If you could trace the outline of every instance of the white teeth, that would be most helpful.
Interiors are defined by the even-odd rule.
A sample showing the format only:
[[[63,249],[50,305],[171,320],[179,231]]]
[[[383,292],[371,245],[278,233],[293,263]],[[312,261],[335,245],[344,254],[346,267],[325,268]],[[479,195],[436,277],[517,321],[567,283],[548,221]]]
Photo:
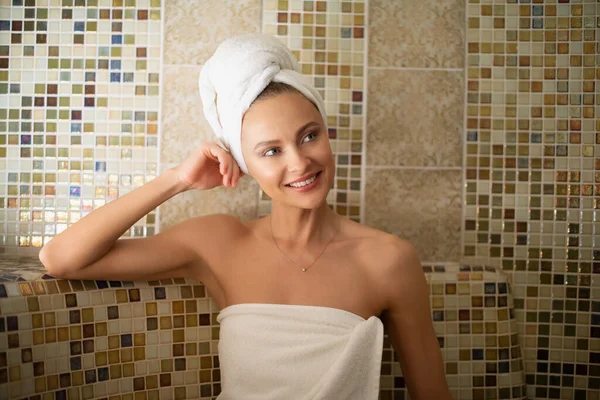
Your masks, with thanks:
[[[295,187],[303,187],[311,183],[316,179],[316,175],[303,182],[294,183],[290,184],[290,186]]]

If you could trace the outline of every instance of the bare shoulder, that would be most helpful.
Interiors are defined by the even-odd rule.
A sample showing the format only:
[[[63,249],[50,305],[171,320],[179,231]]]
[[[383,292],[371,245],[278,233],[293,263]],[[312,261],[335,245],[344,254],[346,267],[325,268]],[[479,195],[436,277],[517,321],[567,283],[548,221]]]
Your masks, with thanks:
[[[377,293],[385,297],[385,302],[389,303],[390,298],[401,293],[414,293],[413,289],[422,287],[424,275],[417,249],[409,242],[389,233],[353,222],[356,233],[360,233],[360,238],[357,242],[356,250],[357,254],[364,264]],[[403,288],[412,288],[407,291]]]
[[[186,221],[181,223],[185,238],[189,241],[190,246],[203,256],[208,256],[212,253],[222,253],[222,249],[236,244],[236,241],[240,239],[246,230],[244,223],[237,216],[226,214],[210,214],[192,218]]]
[[[212,214],[195,217],[187,221],[189,231],[200,231],[207,232],[211,234],[220,233],[235,233],[244,227],[243,222],[237,217],[233,215],[220,213],[218,214]]]
[[[367,226],[350,220],[346,222],[346,229],[349,236],[357,239],[356,243],[360,254],[366,256],[367,259],[372,260],[372,264],[377,266],[373,269],[381,270],[395,266],[402,258],[413,257],[418,253],[413,245],[397,236],[372,227]]]

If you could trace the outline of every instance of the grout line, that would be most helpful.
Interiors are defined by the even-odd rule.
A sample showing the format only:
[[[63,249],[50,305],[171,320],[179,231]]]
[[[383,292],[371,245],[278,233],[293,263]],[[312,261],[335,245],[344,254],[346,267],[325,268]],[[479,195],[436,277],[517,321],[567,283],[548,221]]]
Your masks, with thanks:
[[[191,64],[185,63],[179,64],[167,63],[163,63],[163,67],[182,67],[195,68],[199,68],[203,66],[203,64]],[[161,63],[163,59],[161,55]]]
[[[463,86],[463,118],[462,141],[462,149],[461,182],[461,218],[460,222],[461,226],[460,245],[460,251],[459,256],[461,260],[464,256],[465,236],[466,204],[466,163],[467,157],[466,153],[467,147],[467,134],[467,107],[466,105],[468,93],[468,45],[467,40],[465,40],[463,51],[464,51],[463,78],[464,79]],[[465,39],[468,37],[468,17],[469,13],[468,9],[469,5],[469,0],[465,0],[464,5],[465,3],[465,31],[464,33]]]
[[[367,0],[364,12],[364,20],[365,22],[364,33],[363,62],[365,67],[363,73],[365,74],[363,82],[363,97],[362,108],[363,112],[362,135],[361,173],[360,192],[360,197],[359,220],[361,224],[365,224],[366,192],[366,182],[367,178],[366,174],[367,168],[367,148],[368,134],[367,129],[368,107],[368,96],[369,68],[368,64],[369,44],[369,33],[370,27],[369,22],[369,3]]]
[[[162,144],[164,126],[163,121],[163,103],[165,80],[165,65],[164,60],[165,38],[165,21],[166,17],[165,10],[165,1],[161,1],[161,44],[160,67],[160,74],[161,80],[160,85],[158,117],[159,124],[157,150],[158,161],[157,166],[157,176],[161,174],[162,170]],[[156,209],[155,234],[160,233],[161,224],[160,211],[160,204]]]
[[[397,67],[391,66],[393,67],[367,67],[368,69],[373,70],[396,70],[419,71],[446,71],[457,72],[465,70],[465,68],[439,68],[417,67]]]
[[[381,169],[404,170],[431,170],[438,171],[436,170],[457,171],[461,171],[463,167],[457,166],[453,167],[435,166],[405,166],[383,165],[366,165],[366,168],[373,169]]]

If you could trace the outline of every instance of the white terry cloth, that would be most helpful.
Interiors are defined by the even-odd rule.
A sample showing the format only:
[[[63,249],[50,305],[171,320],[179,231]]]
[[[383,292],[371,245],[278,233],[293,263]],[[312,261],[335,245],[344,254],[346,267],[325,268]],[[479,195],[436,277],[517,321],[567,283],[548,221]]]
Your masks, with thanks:
[[[253,303],[231,305],[220,311],[217,320],[220,324],[220,340],[218,345],[222,384],[222,390],[217,400],[377,400],[379,391],[384,329],[382,321],[374,315],[367,320],[351,312],[335,308],[314,306]]]
[[[199,78],[199,88],[204,114],[218,139],[217,143],[223,148],[231,153],[242,171],[247,174],[247,167],[242,155],[241,146],[241,129],[242,117],[256,98],[270,82],[283,82],[295,88],[316,105],[323,119],[327,132],[327,119],[323,100],[316,88],[312,85],[310,77],[302,74],[300,66],[292,52],[278,39],[272,36],[257,33],[238,36],[223,41],[212,56],[202,67]]]

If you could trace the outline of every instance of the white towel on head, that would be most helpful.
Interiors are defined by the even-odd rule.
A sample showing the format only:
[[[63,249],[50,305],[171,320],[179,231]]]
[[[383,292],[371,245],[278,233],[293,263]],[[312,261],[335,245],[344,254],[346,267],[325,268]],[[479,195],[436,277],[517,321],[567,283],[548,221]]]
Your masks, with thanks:
[[[247,174],[248,170],[242,154],[241,145],[241,127],[242,117],[256,98],[270,82],[282,82],[295,88],[317,106],[326,128],[327,122],[323,100],[319,93],[310,82],[310,77],[301,74],[300,65],[290,50],[277,38],[262,34],[248,34],[227,39],[221,43],[211,58],[204,65],[199,76],[199,88],[205,116],[216,135],[220,146],[231,153],[242,171]]]

